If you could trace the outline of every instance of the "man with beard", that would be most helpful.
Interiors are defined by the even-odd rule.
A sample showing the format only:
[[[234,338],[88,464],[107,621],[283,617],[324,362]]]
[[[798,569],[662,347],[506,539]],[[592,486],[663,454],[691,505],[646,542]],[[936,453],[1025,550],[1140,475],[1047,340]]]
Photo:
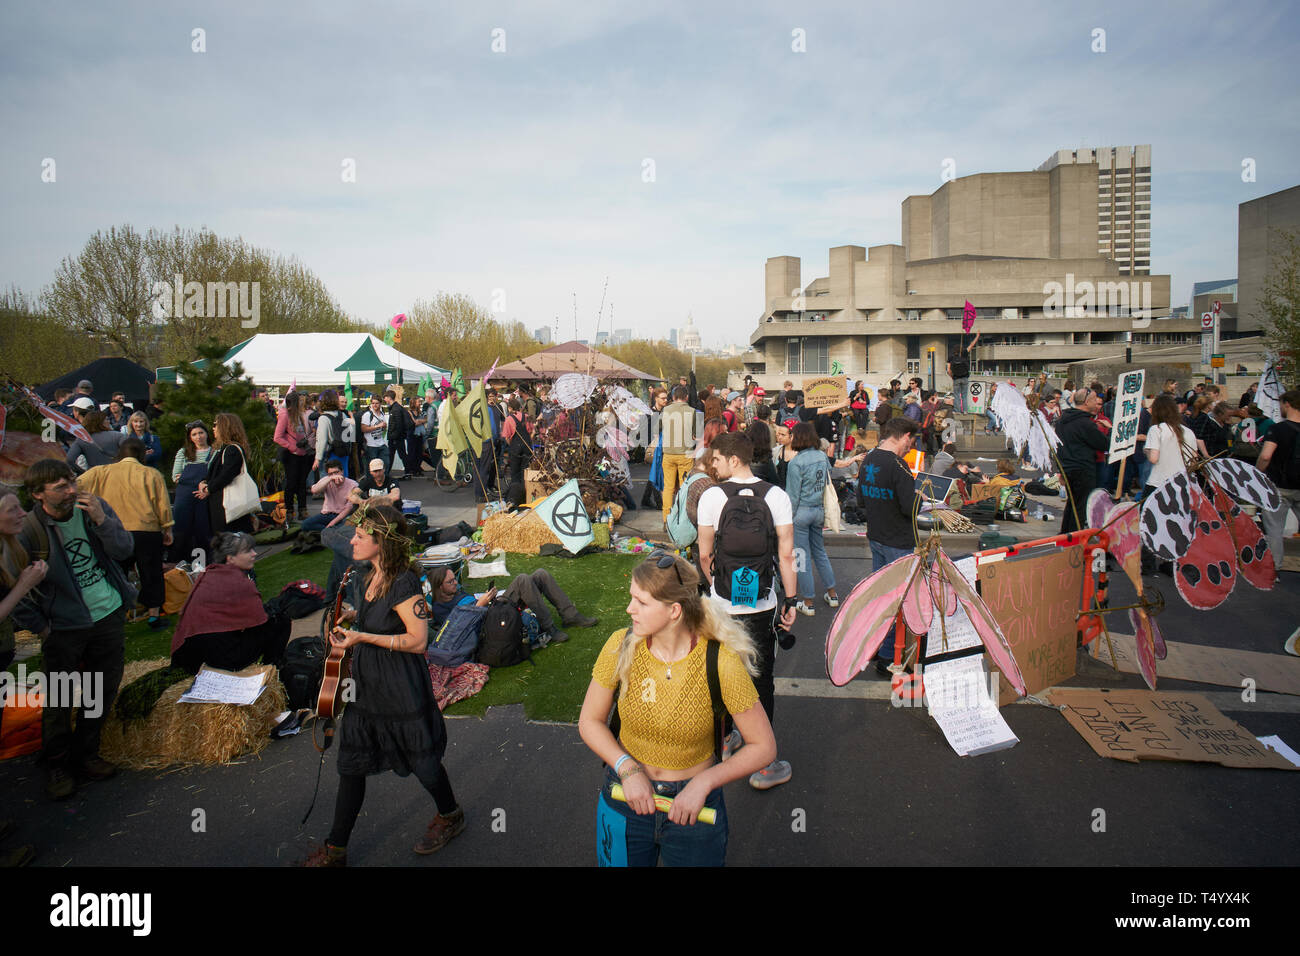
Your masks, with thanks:
[[[29,556],[47,561],[49,570],[40,589],[29,594],[15,614],[22,627],[43,635],[42,652],[51,690],[70,687],[63,675],[82,673],[83,701],[72,730],[72,701],[51,692],[43,710],[42,733],[47,775],[46,793],[54,800],[66,799],[76,791],[76,775],[86,780],[104,780],[117,770],[98,755],[103,722],[117,692],[124,669],[124,621],[137,596],[118,563],[133,556],[134,541],[110,506],[94,495],[78,491],[72,471],[64,461],[44,459],[29,467],[24,483],[36,506],[24,520],[19,542]]]

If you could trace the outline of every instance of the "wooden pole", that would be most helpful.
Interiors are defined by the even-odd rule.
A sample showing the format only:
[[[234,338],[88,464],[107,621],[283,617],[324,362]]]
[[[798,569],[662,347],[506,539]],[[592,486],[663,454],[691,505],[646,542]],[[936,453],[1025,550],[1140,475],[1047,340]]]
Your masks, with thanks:
[[[1119,501],[1123,496],[1124,480],[1124,474],[1127,458],[1123,458],[1121,462],[1116,492],[1113,499]]]

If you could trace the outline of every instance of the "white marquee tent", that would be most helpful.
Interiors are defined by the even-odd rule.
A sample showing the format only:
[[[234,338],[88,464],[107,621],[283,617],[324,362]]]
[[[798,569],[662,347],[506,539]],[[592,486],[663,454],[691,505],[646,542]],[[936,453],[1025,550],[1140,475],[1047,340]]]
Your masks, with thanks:
[[[222,360],[228,365],[236,361],[242,365],[245,376],[259,386],[287,386],[296,381],[304,385],[342,386],[350,373],[353,386],[416,383],[427,374],[438,380],[450,371],[417,360],[404,354],[369,333],[307,333],[303,334],[259,334],[233,347]],[[158,372],[158,381],[176,381],[175,368],[160,368]]]

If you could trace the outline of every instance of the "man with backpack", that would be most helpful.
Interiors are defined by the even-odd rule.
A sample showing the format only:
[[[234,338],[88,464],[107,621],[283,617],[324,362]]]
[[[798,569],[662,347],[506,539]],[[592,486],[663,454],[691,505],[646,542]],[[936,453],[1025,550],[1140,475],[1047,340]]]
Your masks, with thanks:
[[[743,432],[719,434],[712,442],[713,470],[720,483],[704,492],[698,504],[698,537],[700,566],[709,585],[709,596],[719,611],[732,615],[753,638],[758,655],[759,673],[754,683],[770,722],[773,718],[774,698],[775,615],[779,604],[774,585],[778,570],[785,599],[780,604],[781,627],[787,630],[794,625],[798,592],[793,549],[793,513],[790,500],[783,490],[760,480],[752,474],[753,444]],[[791,780],[791,764],[779,759],[749,777],[753,788],[766,790]]]
[[[680,385],[673,389],[671,403],[666,406],[660,416],[660,427],[662,436],[664,484],[662,493],[663,515],[666,523],[678,488],[694,465],[693,452],[700,428],[697,412],[687,401],[689,391]]]
[[[1291,390],[1280,396],[1280,407],[1283,418],[1270,427],[1264,438],[1257,465],[1276,485],[1281,497],[1280,507],[1274,512],[1262,512],[1262,521],[1276,567],[1279,571],[1283,570],[1285,525],[1288,511],[1293,512],[1300,521],[1300,390]]]
[[[583,615],[546,569],[539,569],[530,574],[518,574],[500,595],[504,600],[513,605],[522,605],[536,615],[541,633],[549,633],[553,644],[568,641],[568,635],[557,627],[547,602],[553,604],[560,615],[561,623],[566,627],[589,628],[599,624],[599,619]],[[484,608],[498,597],[495,587],[477,599],[463,590],[455,568],[449,566],[438,571],[442,576],[433,589],[433,600],[430,613],[433,628],[440,628],[455,607],[473,601]]]

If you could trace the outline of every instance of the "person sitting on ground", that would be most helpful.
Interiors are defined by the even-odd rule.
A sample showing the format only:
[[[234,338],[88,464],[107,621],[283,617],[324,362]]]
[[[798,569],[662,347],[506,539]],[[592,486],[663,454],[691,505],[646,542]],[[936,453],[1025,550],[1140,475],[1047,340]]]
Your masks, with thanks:
[[[997,461],[997,473],[986,482],[990,487],[999,488],[1011,486],[1020,483],[1017,474],[1017,462],[1013,459],[1000,457]]]
[[[400,508],[401,496],[399,486],[387,473],[384,461],[380,458],[374,458],[369,463],[368,473],[348,494],[348,499],[353,505],[386,503]]]
[[[321,513],[304,520],[301,525],[301,532],[319,532],[328,527],[334,527],[346,519],[357,506],[349,499],[352,491],[358,487],[358,483],[344,476],[342,463],[337,459],[332,458],[326,464],[326,475],[311,487],[312,494],[324,493],[324,500]]]
[[[929,471],[936,474],[945,475],[947,471],[955,465],[955,445],[950,442],[943,444],[941,451],[934,456],[930,466]]]
[[[256,585],[249,575],[256,559],[255,542],[249,534],[222,532],[210,542],[214,560],[199,576],[182,609],[171,645],[171,665],[196,674],[202,665],[229,671],[238,671],[253,664],[259,659],[268,664],[280,664],[293,622],[287,616],[268,615]]]
[[[561,622],[565,627],[587,628],[596,626],[600,620],[582,614],[548,571],[539,569],[529,574],[518,574],[501,594],[507,601],[522,604],[536,615],[540,632],[549,635],[551,643],[562,643],[568,640],[568,634],[556,626],[547,601],[553,604],[559,613]],[[497,598],[498,591],[494,588],[476,599],[463,590],[454,567],[446,567],[441,569],[442,579],[437,579],[434,572],[434,598],[430,613],[434,631],[442,626],[454,607],[471,601],[483,607]]]
[[[954,478],[964,483],[966,490],[966,496],[969,497],[973,488],[985,480],[979,468],[973,463],[965,461],[959,461],[942,473],[943,477]]]

